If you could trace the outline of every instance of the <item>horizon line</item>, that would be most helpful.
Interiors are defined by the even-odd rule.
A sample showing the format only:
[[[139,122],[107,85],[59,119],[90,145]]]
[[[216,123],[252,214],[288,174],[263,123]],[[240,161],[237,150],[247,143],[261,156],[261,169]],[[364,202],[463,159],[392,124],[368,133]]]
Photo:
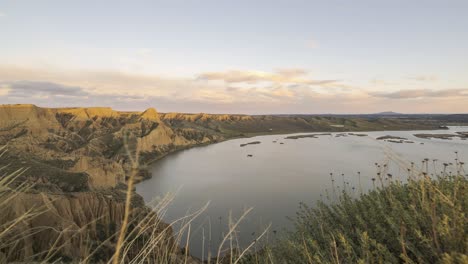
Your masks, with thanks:
[[[431,113],[403,113],[391,111],[386,111],[370,113],[267,113],[259,114],[237,113],[224,113],[202,112],[185,112],[163,111],[158,111],[156,107],[150,107],[143,110],[119,110],[114,108],[110,106],[66,106],[56,107],[40,106],[36,104],[30,104],[19,103],[15,104],[0,104],[0,107],[7,106],[32,106],[40,108],[55,109],[77,108],[75,109],[84,108],[82,109],[91,108],[109,108],[114,111],[119,112],[144,112],[149,109],[154,108],[158,113],[163,114],[175,113],[182,114],[200,114],[223,115],[234,115],[257,116],[298,116],[302,115],[333,116],[340,116],[345,115],[349,116],[370,115],[395,116],[416,115],[468,115],[468,113],[455,112],[447,113],[439,113],[435,112]]]

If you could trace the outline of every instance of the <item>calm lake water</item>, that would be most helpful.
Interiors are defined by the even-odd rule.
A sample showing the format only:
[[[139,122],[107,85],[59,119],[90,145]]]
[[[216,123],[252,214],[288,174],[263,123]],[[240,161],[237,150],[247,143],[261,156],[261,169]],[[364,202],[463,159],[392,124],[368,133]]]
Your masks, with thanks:
[[[245,208],[254,208],[239,226],[237,236],[242,247],[248,245],[271,223],[269,238],[278,235],[292,227],[292,222],[288,217],[294,218],[300,201],[312,206],[316,201],[325,198],[327,192],[332,196],[333,190],[329,173],[333,173],[335,190],[345,189],[357,196],[361,188],[364,192],[374,187],[371,178],[377,177],[378,168],[374,163],[387,164],[388,171],[383,174],[391,173],[394,180],[406,180],[411,162],[421,169],[421,161],[427,157],[431,160],[428,166],[430,173],[442,171],[442,162],[455,162],[456,150],[461,161],[468,161],[468,141],[457,138],[450,140],[417,138],[412,134],[421,133],[451,133],[468,131],[468,127],[450,127],[450,130],[425,131],[397,131],[361,132],[367,135],[362,137],[353,135],[339,136],[338,132],[316,138],[285,139],[288,135],[270,135],[244,139],[236,139],[212,145],[194,148],[170,155],[150,166],[153,178],[137,185],[136,190],[148,202],[169,192],[178,193],[163,217],[166,222],[170,222],[198,209],[210,201],[209,207],[191,223],[190,252],[196,256],[206,255],[209,249],[216,255],[218,246],[227,229],[230,211],[234,220],[243,214]],[[397,136],[407,138],[415,143],[394,143],[377,140],[375,138],[387,135]],[[239,145],[259,140],[261,144],[241,146]],[[181,227],[174,225],[175,232]],[[454,165],[448,168],[455,172]],[[358,170],[362,174],[358,178]]]

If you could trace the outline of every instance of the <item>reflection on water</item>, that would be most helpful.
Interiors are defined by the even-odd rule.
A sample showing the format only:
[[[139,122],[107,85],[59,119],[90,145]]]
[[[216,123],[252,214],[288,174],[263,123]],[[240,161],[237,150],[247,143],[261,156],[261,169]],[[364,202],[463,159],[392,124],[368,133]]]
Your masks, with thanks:
[[[392,131],[368,132],[366,136],[348,135],[344,136],[334,133],[313,138],[285,139],[286,135],[275,135],[263,136],[247,139],[236,139],[208,146],[195,148],[175,153],[153,164],[151,168],[153,178],[137,185],[137,191],[148,202],[158,196],[177,191],[177,195],[164,217],[165,222],[169,222],[198,209],[210,201],[209,208],[192,223],[190,239],[190,253],[200,257],[203,245],[206,252],[210,246],[216,254],[217,247],[226,231],[229,212],[231,211],[233,218],[239,217],[246,208],[254,207],[253,211],[242,222],[238,229],[239,243],[244,246],[250,243],[268,224],[272,224],[270,237],[285,231],[293,223],[287,217],[294,217],[300,201],[311,205],[323,195],[332,191],[331,172],[335,180],[334,184],[337,190],[345,189],[358,195],[360,189],[367,190],[373,186],[371,179],[376,177],[378,169],[375,164],[388,164],[389,172],[394,180],[405,180],[410,162],[421,168],[421,161],[426,158],[431,160],[430,169],[440,171],[444,162],[454,162],[456,150],[460,160],[468,160],[468,142],[457,138],[452,140],[415,138],[414,133],[450,133],[458,131],[468,131],[468,127],[451,127],[449,131],[445,130],[431,131]],[[377,140],[375,138],[387,135],[397,136],[406,138],[415,143],[395,143]],[[241,147],[239,145],[254,141],[262,143]],[[202,241],[203,233],[205,238],[204,245]],[[439,160],[434,164],[433,159]]]

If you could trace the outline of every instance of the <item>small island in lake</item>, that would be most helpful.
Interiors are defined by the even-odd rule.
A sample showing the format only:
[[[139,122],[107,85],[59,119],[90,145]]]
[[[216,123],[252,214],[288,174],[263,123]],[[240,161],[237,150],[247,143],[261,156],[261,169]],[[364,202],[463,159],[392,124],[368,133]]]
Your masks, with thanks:
[[[419,138],[430,139],[439,139],[450,140],[454,138],[459,138],[463,140],[467,140],[465,139],[468,138],[468,132],[456,132],[456,134],[415,134],[413,135]]]
[[[240,147],[245,147],[243,146],[252,145],[259,144],[262,142],[258,141],[254,141],[252,142],[240,144]]]
[[[380,140],[407,140],[407,138],[400,137],[396,136],[387,135],[385,136],[378,137],[375,139]]]
[[[318,138],[318,136],[327,135],[331,135],[331,133],[323,133],[319,134],[312,134],[298,135],[285,137],[285,139],[292,139],[309,138]]]

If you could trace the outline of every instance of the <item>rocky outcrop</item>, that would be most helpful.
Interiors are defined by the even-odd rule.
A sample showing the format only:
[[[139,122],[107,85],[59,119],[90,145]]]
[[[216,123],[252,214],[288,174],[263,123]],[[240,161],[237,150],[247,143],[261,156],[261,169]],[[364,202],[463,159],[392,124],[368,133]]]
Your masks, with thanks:
[[[160,115],[153,107],[143,112],[120,112],[106,107],[80,108],[42,108],[32,105],[5,105],[0,107],[0,145],[6,145],[19,156],[39,158],[41,162],[45,162],[53,168],[56,163],[70,162],[72,166],[55,168],[76,173],[85,173],[89,176],[88,184],[91,189],[102,188],[110,188],[124,182],[130,168],[128,154],[138,156],[136,152],[142,154],[140,162],[144,166],[147,161],[152,160],[178,149],[223,140],[222,136],[184,128],[173,129],[162,120]],[[38,178],[47,177],[47,175],[30,175]],[[201,116],[204,120],[211,117]]]
[[[114,187],[119,183],[125,182],[125,176],[126,172],[120,163],[105,159],[101,157],[95,157],[83,156],[77,158],[74,166],[69,170],[75,172],[85,172],[91,176],[89,180],[90,186],[97,187],[106,187],[110,186]]]
[[[125,210],[125,190],[117,188],[103,192],[73,192],[66,195],[46,193],[20,193],[13,196],[9,203],[2,205],[2,213],[0,217],[0,224],[10,223],[16,219],[23,219],[2,235],[2,244],[0,248],[0,262],[2,257],[6,262],[15,261],[31,262],[38,260],[46,260],[51,262],[55,260],[68,261],[76,261],[88,258],[88,262],[106,262],[112,257]],[[154,233],[158,234],[165,232],[160,244],[154,248],[170,247],[173,242],[170,228],[159,220],[150,209],[145,207],[141,198],[135,195],[129,228],[129,233],[139,227],[135,224],[150,219],[155,223],[149,231],[141,230],[141,238],[147,237]],[[126,257],[130,259],[134,257],[131,252],[138,252],[138,249],[128,251]],[[177,254],[177,247],[173,246],[173,254]]]
[[[142,119],[146,119],[152,121],[160,121],[160,118],[158,112],[153,108],[149,108],[141,114],[141,117]]]
[[[70,193],[68,196],[49,194],[21,193],[3,208],[2,224],[10,220],[17,219],[26,214],[29,210],[33,209],[38,215],[20,223],[15,226],[16,232],[20,232],[25,229],[26,233],[20,236],[16,246],[8,249],[15,254],[8,254],[10,261],[22,261],[26,260],[30,261],[34,260],[34,255],[40,252],[48,252],[54,244],[58,242],[58,246],[63,247],[56,252],[63,257],[71,259],[77,259],[84,258],[85,248],[85,239],[97,240],[98,233],[97,226],[110,227],[112,222],[115,228],[115,221],[122,218],[124,208],[123,203],[115,202],[95,192],[87,193]],[[107,235],[117,230],[99,230]],[[99,223],[94,221],[100,217]],[[12,240],[15,234],[11,232]],[[38,260],[45,256],[38,256]],[[85,227],[86,231],[80,230]]]

